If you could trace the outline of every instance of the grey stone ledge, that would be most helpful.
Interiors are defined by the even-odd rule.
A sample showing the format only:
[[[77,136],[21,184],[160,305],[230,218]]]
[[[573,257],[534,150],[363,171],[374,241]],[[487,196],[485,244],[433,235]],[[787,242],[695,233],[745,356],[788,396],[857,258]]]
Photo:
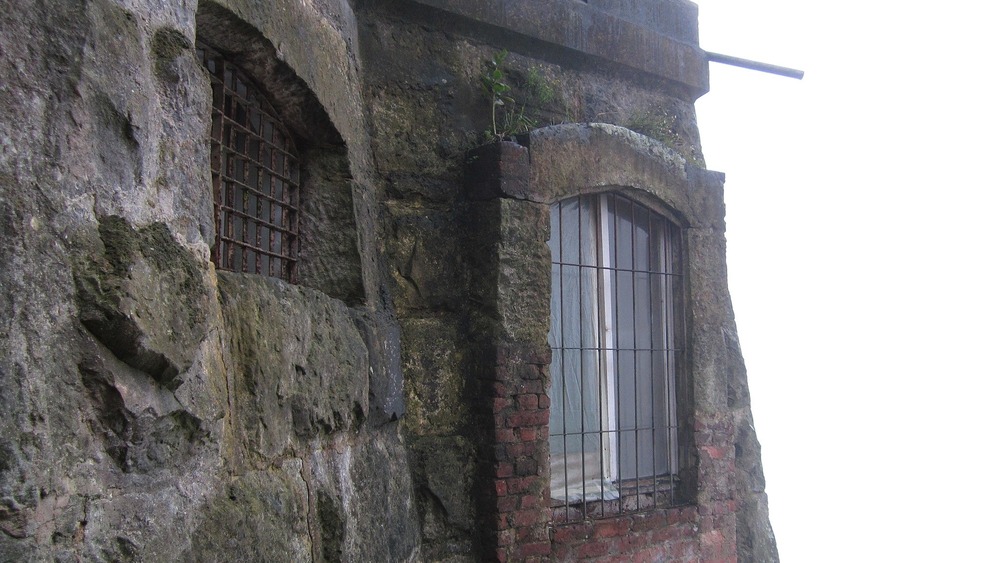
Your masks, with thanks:
[[[511,30],[529,37],[566,48],[663,78],[678,85],[696,99],[709,90],[708,61],[704,52],[698,45],[697,6],[688,0],[628,0],[625,6],[606,2],[589,3],[573,0],[408,0],[413,3],[442,10],[481,23]]]

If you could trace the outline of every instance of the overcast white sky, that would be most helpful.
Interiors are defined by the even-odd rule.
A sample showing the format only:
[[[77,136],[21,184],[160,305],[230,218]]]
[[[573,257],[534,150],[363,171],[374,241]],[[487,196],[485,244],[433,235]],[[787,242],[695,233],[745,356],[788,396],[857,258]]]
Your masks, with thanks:
[[[1000,561],[1000,501],[998,400],[1000,396],[1000,293],[998,281],[1000,185],[995,169],[1000,159],[999,17],[994,2],[963,0],[937,2],[885,0],[821,2],[802,0],[699,0],[703,49],[806,70],[803,82],[712,64],[711,91],[696,104],[708,168],[725,172],[730,282],[750,383],[758,435],[762,443],[772,519],[783,562]]]

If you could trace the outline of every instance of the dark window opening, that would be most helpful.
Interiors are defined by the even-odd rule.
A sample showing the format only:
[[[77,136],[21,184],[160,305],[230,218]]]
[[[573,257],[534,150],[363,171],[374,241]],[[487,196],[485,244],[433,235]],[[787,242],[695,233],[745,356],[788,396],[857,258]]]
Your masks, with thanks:
[[[550,421],[551,482],[550,487],[554,520],[569,521],[601,517],[683,504],[680,487],[682,435],[678,410],[680,357],[682,352],[681,230],[661,214],[622,195],[610,193],[573,197],[551,205],[552,298],[549,343],[553,352]]]
[[[294,141],[263,94],[240,69],[226,60],[221,53],[202,42],[197,43],[197,54],[211,76],[212,98],[211,161],[216,237],[211,257],[219,269],[259,274],[295,282],[298,257],[300,179],[299,158]]]

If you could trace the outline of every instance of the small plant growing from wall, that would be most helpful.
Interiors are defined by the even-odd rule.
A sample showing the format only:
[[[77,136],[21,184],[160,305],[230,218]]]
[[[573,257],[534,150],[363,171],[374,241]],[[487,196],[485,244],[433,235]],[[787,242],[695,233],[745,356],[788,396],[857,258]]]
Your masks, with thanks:
[[[577,122],[581,121],[579,104],[568,96],[565,88],[547,75],[541,66],[531,66],[521,81],[525,92],[525,105],[529,108],[533,108],[538,115],[531,116],[546,124]]]
[[[502,50],[496,54],[488,61],[487,68],[481,76],[482,85],[491,103],[491,129],[485,130],[485,135],[489,141],[498,141],[508,139],[515,135],[527,132],[535,126],[535,122],[525,114],[525,108],[523,103],[519,103],[514,97],[513,90],[507,75],[506,60],[509,54],[507,50]]]
[[[546,78],[538,66],[533,66],[529,70],[525,78],[525,83],[529,96],[536,106],[545,106],[556,100],[557,95],[552,83]]]

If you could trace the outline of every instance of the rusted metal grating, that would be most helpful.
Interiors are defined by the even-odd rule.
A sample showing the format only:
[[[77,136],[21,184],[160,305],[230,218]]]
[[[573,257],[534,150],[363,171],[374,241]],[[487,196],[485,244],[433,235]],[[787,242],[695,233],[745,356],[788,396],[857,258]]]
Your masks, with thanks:
[[[299,162],[293,140],[264,95],[243,72],[220,53],[202,41],[197,44],[198,56],[211,75],[212,95],[211,166],[215,206],[216,238],[212,259],[220,269],[265,275],[295,282],[295,268],[298,257],[298,226],[300,181]]]

